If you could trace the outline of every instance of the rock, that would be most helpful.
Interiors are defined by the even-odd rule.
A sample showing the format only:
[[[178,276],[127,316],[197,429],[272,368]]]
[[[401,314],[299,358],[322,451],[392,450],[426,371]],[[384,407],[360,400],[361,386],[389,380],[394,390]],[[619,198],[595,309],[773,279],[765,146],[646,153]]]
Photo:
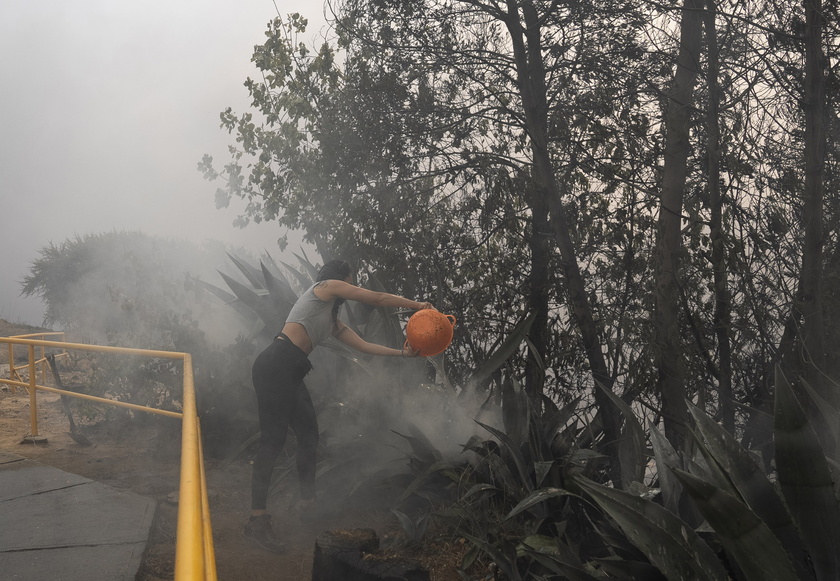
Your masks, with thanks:
[[[379,539],[372,529],[327,530],[316,539],[313,563],[312,581],[429,581],[429,572],[414,562],[394,556],[388,557],[376,554],[379,548]]]

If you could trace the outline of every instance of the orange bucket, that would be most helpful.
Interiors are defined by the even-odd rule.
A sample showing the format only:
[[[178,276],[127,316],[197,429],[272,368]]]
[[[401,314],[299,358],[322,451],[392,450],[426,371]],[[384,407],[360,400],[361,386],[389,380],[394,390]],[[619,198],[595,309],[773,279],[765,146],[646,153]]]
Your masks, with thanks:
[[[444,351],[450,344],[453,338],[454,328],[457,319],[453,316],[443,314],[433,309],[424,309],[414,313],[407,322],[406,331],[407,340],[405,344],[418,351],[420,355],[426,357],[436,355]]]

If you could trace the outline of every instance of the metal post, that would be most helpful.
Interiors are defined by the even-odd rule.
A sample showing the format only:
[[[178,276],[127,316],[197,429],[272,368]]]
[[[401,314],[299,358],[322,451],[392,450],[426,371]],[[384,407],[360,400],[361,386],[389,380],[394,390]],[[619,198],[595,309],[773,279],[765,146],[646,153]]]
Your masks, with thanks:
[[[8,344],[9,356],[9,380],[15,381],[14,362],[14,346],[13,342]],[[17,387],[12,384],[11,389],[11,393],[16,393]]]
[[[28,364],[29,372],[30,419],[31,423],[31,436],[38,436],[37,413],[36,380],[35,350],[35,346],[31,344],[28,347],[28,352],[29,360]]]
[[[43,346],[41,346],[41,383],[46,384],[47,379],[46,368],[47,370],[46,353],[46,348]],[[44,339],[44,335],[40,338]]]

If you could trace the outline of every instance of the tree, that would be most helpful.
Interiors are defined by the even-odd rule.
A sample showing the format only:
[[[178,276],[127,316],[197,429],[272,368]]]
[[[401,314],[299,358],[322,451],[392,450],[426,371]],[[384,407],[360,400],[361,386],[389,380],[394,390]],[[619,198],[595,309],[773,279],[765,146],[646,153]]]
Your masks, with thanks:
[[[668,94],[662,192],[658,223],[656,294],[657,365],[666,435],[676,449],[681,449],[687,434],[688,413],[685,403],[679,318],[680,306],[680,266],[682,250],[681,238],[688,155],[690,148],[690,123],[702,43],[702,3],[698,0],[685,0],[681,13],[679,46],[673,85]]]

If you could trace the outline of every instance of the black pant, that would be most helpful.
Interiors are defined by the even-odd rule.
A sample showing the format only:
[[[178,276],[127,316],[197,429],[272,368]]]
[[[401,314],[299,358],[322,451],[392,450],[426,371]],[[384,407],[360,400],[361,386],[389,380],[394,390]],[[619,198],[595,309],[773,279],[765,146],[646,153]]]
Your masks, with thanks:
[[[257,397],[261,435],[259,449],[254,459],[252,481],[252,510],[266,510],[270,480],[276,459],[283,449],[289,426],[294,431],[297,441],[296,461],[302,499],[314,498],[316,455],[319,438],[316,416],[310,396],[303,380],[311,367],[307,355],[290,341],[276,338],[256,359],[252,368],[252,378]]]

